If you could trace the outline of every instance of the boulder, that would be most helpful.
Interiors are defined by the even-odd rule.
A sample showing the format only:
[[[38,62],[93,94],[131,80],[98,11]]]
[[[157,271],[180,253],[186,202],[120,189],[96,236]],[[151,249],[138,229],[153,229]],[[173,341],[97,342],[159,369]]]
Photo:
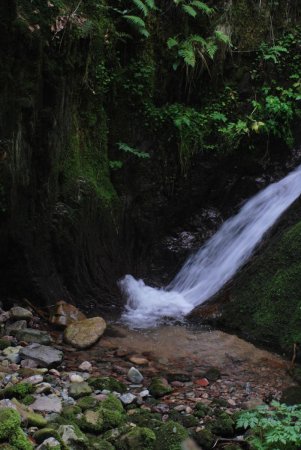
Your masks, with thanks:
[[[54,313],[51,315],[50,322],[54,325],[62,327],[65,327],[69,325],[74,322],[79,321],[86,319],[86,316],[77,308],[73,305],[65,302],[66,301],[60,301],[56,303]]]
[[[103,318],[99,317],[95,317],[93,318],[87,319],[72,323],[65,329],[64,336],[65,341],[75,347],[82,349],[88,348],[98,341],[104,332],[106,328],[106,323]]]
[[[62,362],[63,358],[63,352],[52,347],[38,344],[34,343],[24,348],[20,352],[20,356],[25,359],[31,359],[35,361],[38,365],[42,367],[46,367],[57,366]]]
[[[139,384],[143,381],[144,377],[143,376],[140,372],[139,370],[134,367],[131,367],[128,372],[127,376],[128,380],[132,382],[132,383]]]
[[[54,396],[48,396],[38,395],[40,396],[36,396],[36,399],[34,403],[30,405],[30,408],[36,411],[51,413],[53,412],[56,413],[61,413],[62,409],[62,400],[58,397]]]

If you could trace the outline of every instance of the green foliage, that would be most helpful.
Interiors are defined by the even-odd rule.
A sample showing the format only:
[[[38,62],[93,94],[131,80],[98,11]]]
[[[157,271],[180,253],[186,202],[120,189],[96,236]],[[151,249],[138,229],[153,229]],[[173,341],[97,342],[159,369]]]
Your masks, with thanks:
[[[150,154],[146,152],[144,152],[132,147],[125,143],[119,142],[117,145],[119,149],[120,150],[124,152],[129,153],[139,158],[144,159],[150,158]]]
[[[240,428],[251,429],[248,439],[254,449],[261,450],[297,450],[301,444],[301,405],[289,406],[276,402],[272,402],[271,406],[261,406],[254,410],[241,413],[237,421],[237,426]]]

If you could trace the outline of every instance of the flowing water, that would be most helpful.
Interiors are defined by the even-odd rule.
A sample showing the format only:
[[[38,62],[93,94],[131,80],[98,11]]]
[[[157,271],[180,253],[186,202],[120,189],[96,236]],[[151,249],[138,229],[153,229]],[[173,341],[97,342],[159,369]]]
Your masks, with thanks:
[[[227,220],[215,234],[194,254],[189,258],[171,283],[165,288],[159,289],[145,285],[144,280],[137,280],[130,275],[126,275],[119,283],[128,300],[122,319],[131,327],[140,328],[146,328],[155,326],[165,317],[181,319],[194,308],[210,298],[222,288],[248,259],[265,234],[283,213],[301,194],[301,165],[280,181],[272,184],[257,194],[246,203],[237,215]]]

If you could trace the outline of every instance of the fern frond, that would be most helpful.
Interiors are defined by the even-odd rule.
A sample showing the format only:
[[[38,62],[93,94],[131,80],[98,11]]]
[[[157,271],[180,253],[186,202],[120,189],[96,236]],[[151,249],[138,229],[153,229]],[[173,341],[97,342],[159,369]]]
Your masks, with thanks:
[[[147,16],[149,11],[148,12],[148,7],[142,2],[144,1],[138,0],[132,0],[132,1],[137,8],[142,12],[145,17]]]
[[[172,49],[174,47],[179,45],[179,43],[174,37],[170,37],[167,41],[167,45],[168,49]]]
[[[194,0],[189,4],[191,5],[208,15],[211,15],[214,11],[214,9],[210,7],[206,4],[203,2],[199,0]]]
[[[189,15],[194,18],[197,16],[197,13],[193,7],[189,5],[182,5],[182,9]]]
[[[229,36],[228,36],[224,33],[222,31],[216,30],[214,34],[216,39],[219,41],[223,42],[225,44],[230,44],[230,40]]]
[[[153,0],[145,0],[145,3],[149,9],[149,10],[153,10],[156,9],[155,1]]]
[[[185,41],[182,46],[179,50],[178,53],[180,57],[182,57],[185,63],[186,64],[192,67],[195,67],[196,63],[196,57],[195,52],[193,47],[189,42]]]
[[[213,59],[217,50],[217,45],[215,44],[211,41],[207,41],[206,44],[206,51],[211,60],[212,59]]]
[[[192,35],[187,38],[187,42],[192,43],[190,44],[194,44],[196,43],[200,44],[204,47],[207,45],[207,41],[202,37],[199,35]]]
[[[143,19],[142,20],[139,16],[131,15],[124,15],[123,18],[124,18],[133,25],[139,28],[145,28],[146,26],[146,25]]]
[[[138,158],[142,158],[145,159],[150,157],[150,154],[146,152],[141,151],[135,148],[131,147],[128,144],[120,142],[116,144],[118,145],[119,150],[129,153],[130,153],[138,157]]]

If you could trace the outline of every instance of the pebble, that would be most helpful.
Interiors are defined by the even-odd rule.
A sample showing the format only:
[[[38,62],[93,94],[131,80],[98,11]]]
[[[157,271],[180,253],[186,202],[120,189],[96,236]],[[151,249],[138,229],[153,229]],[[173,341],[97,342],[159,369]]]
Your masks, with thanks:
[[[34,375],[32,376],[31,376],[23,380],[23,381],[33,385],[35,385],[43,382],[43,376],[41,375]]]
[[[84,382],[84,378],[83,377],[79,375],[74,373],[70,373],[69,376],[70,382],[75,383],[79,383]]]
[[[91,372],[92,370],[92,365],[89,361],[86,361],[82,362],[79,366],[79,370],[86,372]]]
[[[139,370],[134,367],[131,367],[128,372],[127,377],[132,383],[134,383],[138,384],[142,382],[144,378],[142,374],[141,374]]]
[[[121,395],[119,398],[119,399],[122,403],[126,405],[130,404],[134,402],[136,398],[136,396],[130,393],[128,393]]]
[[[136,365],[146,365],[150,362],[145,358],[134,356],[133,356],[129,358],[129,361]]]
[[[140,398],[141,397],[142,398],[146,397],[150,395],[149,390],[146,389],[142,391],[139,393]]]

